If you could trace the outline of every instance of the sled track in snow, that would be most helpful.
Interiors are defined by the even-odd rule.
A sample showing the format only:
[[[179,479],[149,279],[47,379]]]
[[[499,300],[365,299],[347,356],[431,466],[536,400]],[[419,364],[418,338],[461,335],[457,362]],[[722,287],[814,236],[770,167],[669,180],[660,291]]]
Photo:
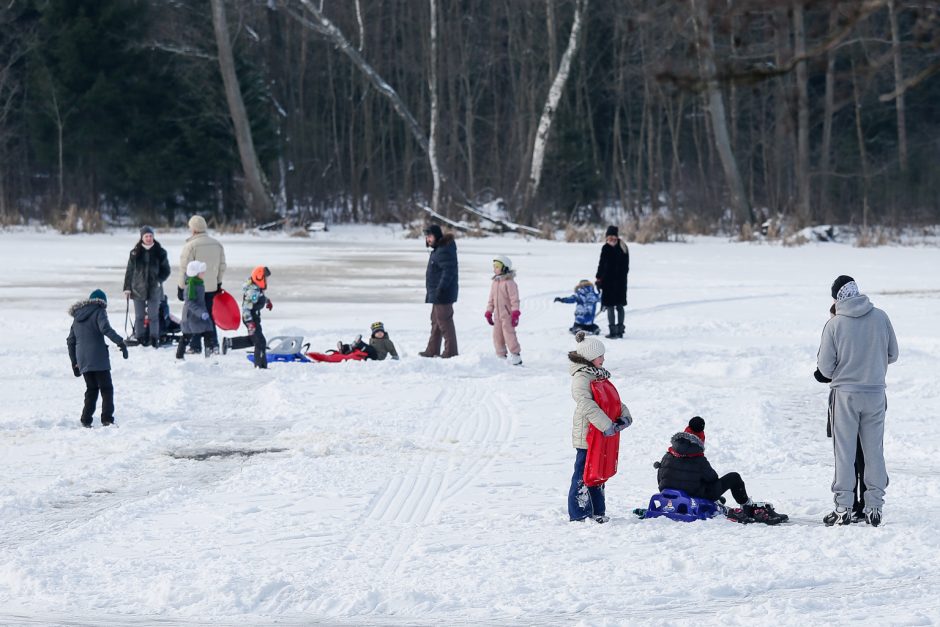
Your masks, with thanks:
[[[420,525],[432,519],[447,500],[454,498],[482,474],[510,438],[513,428],[513,420],[499,405],[493,393],[483,384],[465,382],[460,385],[443,390],[434,401],[434,406],[446,408],[443,414],[428,422],[421,438],[428,443],[421,463],[402,475],[393,477],[372,499],[364,514],[363,533],[354,538],[348,548],[356,552],[363,551],[373,554],[380,543],[393,545],[380,569],[387,573],[395,572],[403,563]]]

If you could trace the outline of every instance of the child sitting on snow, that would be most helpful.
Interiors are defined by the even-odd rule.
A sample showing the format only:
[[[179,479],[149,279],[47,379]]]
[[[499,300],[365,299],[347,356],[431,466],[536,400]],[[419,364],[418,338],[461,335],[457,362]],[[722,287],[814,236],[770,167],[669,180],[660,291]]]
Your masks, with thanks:
[[[504,255],[498,255],[493,260],[493,274],[491,288],[484,316],[493,329],[493,342],[498,357],[505,360],[508,354],[512,365],[522,365],[521,348],[515,330],[518,325],[521,312],[517,285],[514,279],[515,273],[509,258]]]
[[[371,335],[369,343],[370,347],[374,349],[376,354],[374,359],[383,360],[390,354],[393,360],[400,359],[394,344],[388,336],[382,322],[378,321],[371,324]]]
[[[574,294],[567,297],[556,297],[553,302],[572,303],[578,303],[575,312],[575,324],[568,330],[574,335],[581,329],[589,334],[596,335],[600,333],[600,328],[594,322],[596,314],[596,306],[600,299],[600,295],[594,288],[592,283],[587,280],[582,280],[574,287]]]
[[[744,482],[740,475],[734,472],[719,477],[704,455],[705,421],[700,416],[692,417],[684,431],[673,435],[671,439],[671,446],[660,462],[654,463],[657,473],[658,484],[660,491],[668,489],[681,490],[690,496],[715,501],[729,490],[740,507],[729,510],[728,517],[738,522],[761,522],[771,525],[789,520],[786,515],[776,513],[770,503],[755,502],[748,496]]]

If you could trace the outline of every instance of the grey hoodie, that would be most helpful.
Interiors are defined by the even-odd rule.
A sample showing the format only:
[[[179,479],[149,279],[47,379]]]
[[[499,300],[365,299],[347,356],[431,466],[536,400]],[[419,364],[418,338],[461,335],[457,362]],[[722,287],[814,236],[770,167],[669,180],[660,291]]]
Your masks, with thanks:
[[[836,315],[829,320],[823,330],[817,360],[819,371],[826,377],[831,379],[830,388],[856,392],[878,392],[884,390],[887,365],[898,360],[898,345],[896,336],[887,313],[873,306],[866,295],[860,295],[836,302]]]
[[[110,326],[106,312],[106,301],[99,299],[90,299],[77,302],[70,307],[68,313],[74,318],[67,341],[68,350],[72,364],[77,365],[81,373],[111,370],[108,350],[104,340],[105,335],[119,346],[125,342]]]

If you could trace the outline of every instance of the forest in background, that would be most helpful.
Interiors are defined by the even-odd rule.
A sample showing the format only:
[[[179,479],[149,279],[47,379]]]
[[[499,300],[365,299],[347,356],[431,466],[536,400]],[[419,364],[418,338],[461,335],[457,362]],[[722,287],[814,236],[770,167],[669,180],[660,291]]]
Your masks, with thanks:
[[[176,226],[198,211],[217,225],[262,223],[284,217],[296,222],[410,222],[430,211],[453,220],[474,219],[481,205],[501,200],[505,220],[545,228],[601,222],[612,211],[634,225],[653,217],[675,232],[732,232],[773,219],[795,228],[822,223],[895,226],[937,224],[940,211],[940,3],[924,0],[149,0],[10,0],[0,5],[0,222],[58,221],[70,210],[90,223],[133,221]]]

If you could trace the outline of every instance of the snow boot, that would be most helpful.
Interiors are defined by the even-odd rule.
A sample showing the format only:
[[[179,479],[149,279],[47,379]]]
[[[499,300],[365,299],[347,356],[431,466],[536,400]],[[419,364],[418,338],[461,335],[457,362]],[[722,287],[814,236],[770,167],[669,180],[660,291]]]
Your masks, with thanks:
[[[609,325],[609,333],[605,335],[606,338],[611,339],[617,339],[620,337],[618,334],[619,325]]]
[[[745,524],[756,522],[752,517],[750,517],[744,507],[729,508],[726,514],[728,519],[734,522]]]
[[[609,516],[603,515],[596,515],[592,517],[594,521],[599,524],[603,524],[609,522],[610,518]]]
[[[756,502],[751,504],[745,504],[742,508],[747,514],[751,518],[756,522],[760,522],[769,525],[775,525],[788,520],[788,516],[784,514],[778,514],[773,508],[772,504]]]
[[[521,366],[523,362],[520,354],[511,354],[509,358],[510,364],[516,366]]]
[[[222,355],[226,355],[227,353],[231,348],[231,339],[229,338],[223,338],[222,341]]]
[[[183,360],[186,349],[186,344],[181,340],[177,348],[175,357],[179,360]]]
[[[618,330],[618,338],[623,338],[625,330],[625,325],[623,324],[619,324],[618,326],[617,324]]]
[[[866,508],[865,517],[866,522],[870,525],[874,527],[879,527],[882,523],[882,513],[880,508]]]
[[[836,507],[836,509],[828,514],[823,518],[823,522],[827,527],[837,525],[842,526],[851,525],[851,512],[848,508],[842,507]]]

